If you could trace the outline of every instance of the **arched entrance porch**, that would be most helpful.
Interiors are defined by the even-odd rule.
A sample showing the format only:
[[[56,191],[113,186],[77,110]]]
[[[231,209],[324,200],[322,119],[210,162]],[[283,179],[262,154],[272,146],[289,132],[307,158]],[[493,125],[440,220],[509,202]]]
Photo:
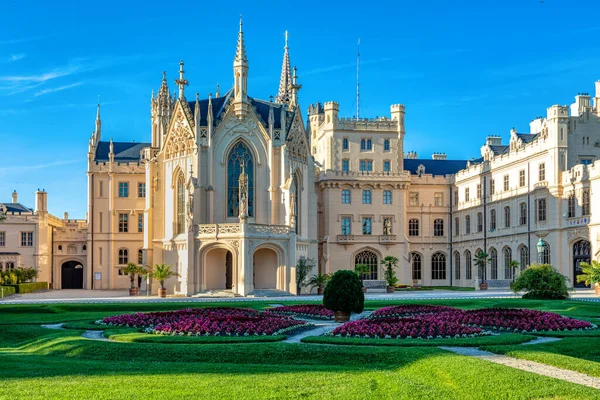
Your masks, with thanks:
[[[78,261],[67,261],[62,264],[61,269],[61,289],[83,289],[83,275],[84,269],[82,264]]]
[[[577,278],[578,275],[582,274],[582,269],[580,264],[584,262],[589,264],[591,259],[591,255],[590,242],[587,240],[579,240],[573,244],[573,286],[577,288],[584,288],[589,287],[584,282],[578,283]]]
[[[282,259],[280,254],[276,249],[269,247],[262,247],[254,251],[253,258],[253,285],[255,290],[266,289],[280,289],[283,287],[280,266],[283,264],[279,261]]]
[[[205,290],[231,290],[233,287],[233,255],[231,251],[225,248],[218,247],[209,250],[205,253],[204,262],[204,274]]]

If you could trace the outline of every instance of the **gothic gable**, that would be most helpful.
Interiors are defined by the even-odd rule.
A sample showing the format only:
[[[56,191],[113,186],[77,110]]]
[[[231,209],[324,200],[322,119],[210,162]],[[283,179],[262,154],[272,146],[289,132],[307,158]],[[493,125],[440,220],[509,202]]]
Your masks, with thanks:
[[[293,159],[302,161],[303,162],[307,162],[310,152],[309,145],[299,111],[296,111],[288,131],[286,139],[287,144],[286,145],[288,152],[288,156]]]
[[[178,102],[174,111],[174,116],[171,120],[169,130],[166,138],[164,142],[163,151],[165,159],[171,159],[195,154],[196,150],[196,146],[193,125],[191,114],[184,109],[181,102]]]

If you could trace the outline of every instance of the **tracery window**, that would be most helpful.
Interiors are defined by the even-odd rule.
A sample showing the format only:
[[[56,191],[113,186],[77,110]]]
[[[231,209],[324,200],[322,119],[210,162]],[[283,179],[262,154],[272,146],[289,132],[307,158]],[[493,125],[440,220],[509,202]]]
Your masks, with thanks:
[[[529,264],[529,252],[527,247],[523,245],[520,249],[520,268],[522,272]]]
[[[472,279],[472,261],[471,252],[467,249],[465,252],[465,275],[466,279]]]
[[[498,260],[497,253],[496,249],[492,248],[490,251],[490,256],[491,262],[490,260],[491,268],[491,279],[498,279]]]
[[[442,280],[446,279],[446,256],[439,252],[432,255],[432,279],[437,280]]]
[[[182,171],[177,178],[176,187],[176,230],[175,234],[182,234],[185,230],[185,188],[184,177]]]
[[[248,187],[247,210],[248,216],[253,217],[254,193],[254,166],[253,157],[249,149],[244,143],[240,141],[231,149],[228,159],[227,178],[227,185],[228,189],[227,194],[227,213],[228,217],[235,217],[239,216],[239,179],[242,168],[242,163],[244,166],[244,170],[247,175],[248,181]]]
[[[422,260],[421,255],[417,253],[413,253],[412,256],[411,268],[412,270],[412,279],[414,280],[418,280],[422,279]]]
[[[366,250],[359,253],[355,256],[355,266],[359,264],[363,264],[369,266],[369,272],[362,278],[369,280],[377,280],[378,260],[377,255],[373,252]]]
[[[512,251],[510,248],[506,247],[503,252],[504,252],[504,263],[505,275],[505,279],[513,279],[514,277],[514,272],[513,268],[509,267],[512,260]]]

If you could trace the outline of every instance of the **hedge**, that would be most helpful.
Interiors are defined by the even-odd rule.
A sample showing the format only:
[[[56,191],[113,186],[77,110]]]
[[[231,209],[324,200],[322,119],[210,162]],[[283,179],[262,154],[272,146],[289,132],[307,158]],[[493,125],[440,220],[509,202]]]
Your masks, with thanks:
[[[47,282],[34,282],[32,283],[25,283],[14,285],[5,285],[5,287],[13,287],[17,294],[18,293],[23,294],[27,293],[31,293],[42,290],[47,290],[49,287]]]
[[[4,297],[11,296],[9,295],[13,295],[16,293],[16,289],[14,287],[10,286],[0,286],[0,287],[2,290],[0,292],[0,296],[3,294]]]

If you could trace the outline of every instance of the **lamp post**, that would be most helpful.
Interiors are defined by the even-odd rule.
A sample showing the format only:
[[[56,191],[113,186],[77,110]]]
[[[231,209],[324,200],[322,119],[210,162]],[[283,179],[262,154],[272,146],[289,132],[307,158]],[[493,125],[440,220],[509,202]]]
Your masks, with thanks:
[[[544,261],[544,255],[546,250],[549,244],[545,241],[540,236],[540,238],[536,246],[537,247],[538,255],[538,263],[543,265]]]

